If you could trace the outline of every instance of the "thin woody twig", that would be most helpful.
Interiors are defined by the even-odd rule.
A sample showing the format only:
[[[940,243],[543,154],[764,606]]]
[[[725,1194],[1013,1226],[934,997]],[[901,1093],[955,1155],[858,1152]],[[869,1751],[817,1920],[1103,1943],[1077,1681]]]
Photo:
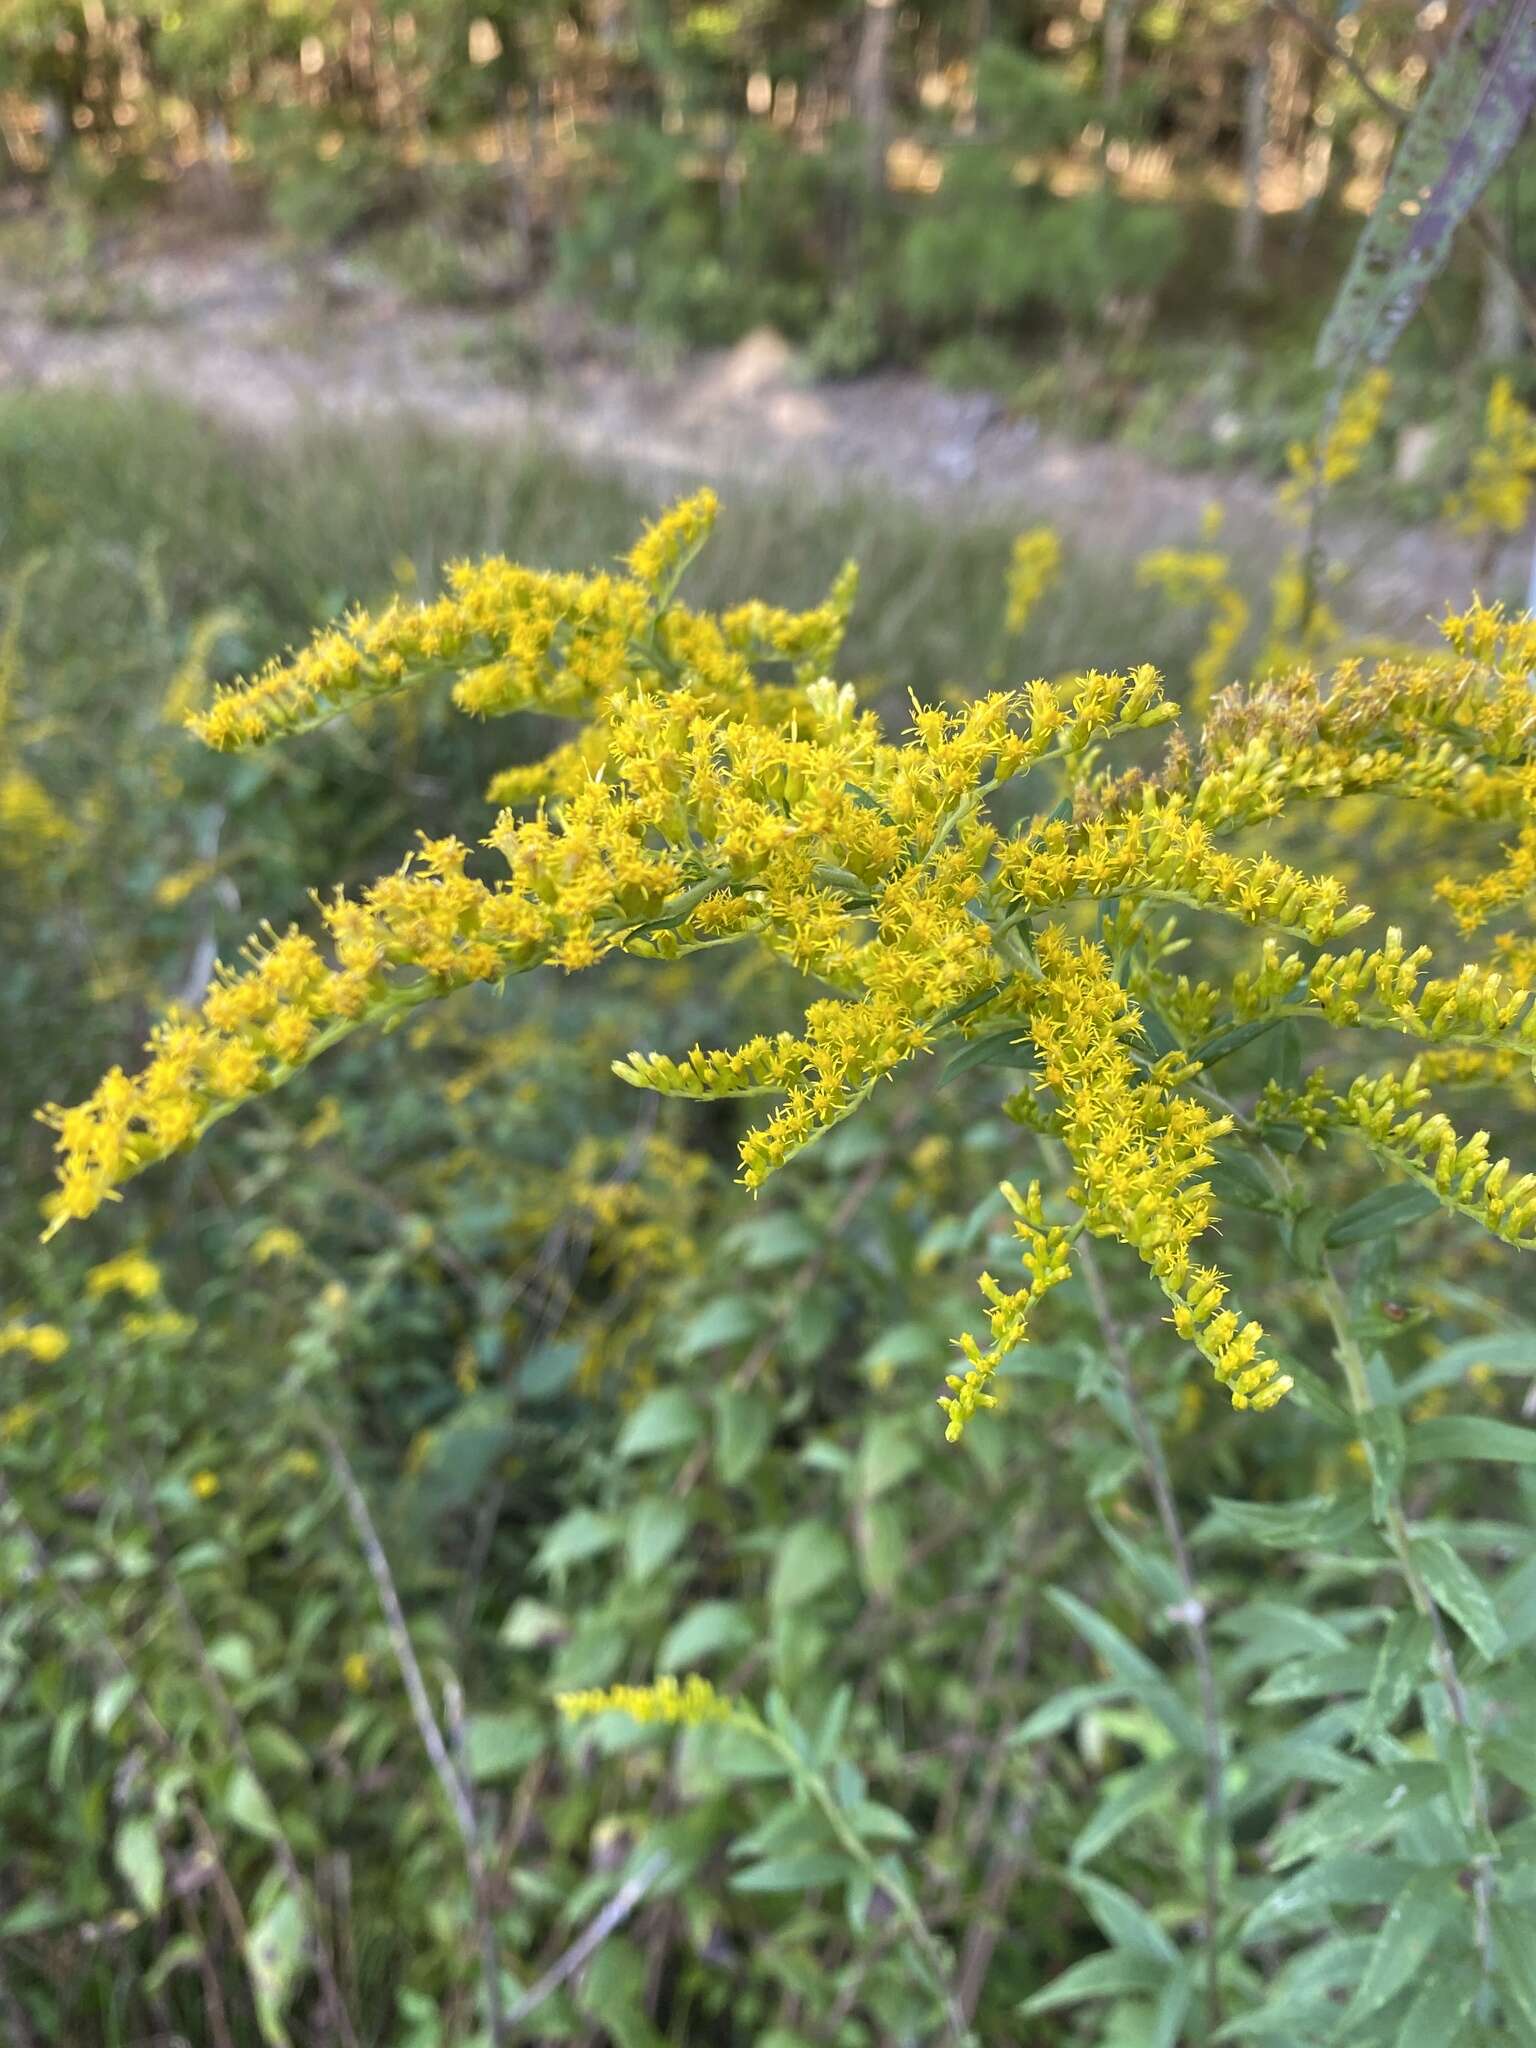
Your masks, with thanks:
[[[519,2025],[583,1967],[605,1940],[625,1922],[668,1867],[668,1857],[658,1851],[645,1858],[578,1938],[512,2007],[507,2015],[507,2027]]]
[[[508,2039],[508,2020],[502,2006],[500,1964],[479,1825],[467,1779],[454,1761],[432,1704],[410,1635],[394,1578],[367,1502],[338,1436],[317,1417],[312,1424],[323,1443],[383,1609],[388,1636],[419,1734],[461,1836],[481,1951],[482,1973],[488,2032],[497,2048]]]

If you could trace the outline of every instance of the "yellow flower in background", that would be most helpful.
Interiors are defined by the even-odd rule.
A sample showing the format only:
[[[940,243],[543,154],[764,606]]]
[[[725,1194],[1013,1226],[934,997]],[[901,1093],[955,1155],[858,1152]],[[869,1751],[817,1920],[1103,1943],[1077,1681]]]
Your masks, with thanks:
[[[1393,381],[1389,372],[1374,368],[1344,395],[1332,422],[1313,443],[1293,442],[1286,453],[1292,480],[1280,493],[1283,501],[1295,504],[1317,488],[1327,489],[1356,475],[1379,428]]]
[[[40,1364],[55,1363],[69,1347],[70,1337],[61,1327],[47,1323],[26,1323],[17,1318],[0,1325],[0,1356],[17,1352],[24,1353]]]
[[[137,1301],[145,1301],[158,1292],[161,1284],[159,1268],[145,1254],[133,1252],[120,1255],[89,1270],[85,1282],[87,1297],[98,1300],[118,1291]]]
[[[219,1476],[212,1470],[205,1468],[195,1473],[190,1482],[192,1492],[200,1501],[209,1501],[219,1493],[221,1486]]]
[[[287,1226],[275,1225],[266,1228],[258,1235],[251,1248],[250,1256],[253,1263],[259,1266],[274,1262],[288,1262],[300,1257],[304,1250],[303,1240],[297,1232]]]
[[[648,1686],[615,1685],[609,1688],[569,1692],[556,1695],[556,1706],[568,1720],[577,1721],[607,1712],[620,1712],[639,1722],[689,1725],[732,1720],[738,1711],[731,1700],[717,1693],[711,1683],[700,1675],[692,1674],[681,1680],[667,1674]]]
[[[212,879],[217,870],[211,862],[201,862],[162,877],[156,884],[153,892],[155,904],[161,907],[176,907]]]
[[[371,1659],[366,1653],[354,1651],[344,1658],[341,1669],[344,1682],[350,1690],[360,1693],[369,1689],[372,1675]]]
[[[178,1339],[194,1334],[198,1326],[194,1317],[172,1309],[163,1309],[149,1313],[137,1311],[126,1314],[121,1325],[122,1333],[131,1340]]]
[[[295,1448],[286,1453],[282,1462],[282,1469],[293,1476],[308,1479],[317,1476],[321,1468],[319,1460],[313,1452],[303,1448]]]
[[[1006,586],[1006,630],[1013,635],[1023,631],[1039,602],[1059,579],[1063,558],[1062,543],[1051,527],[1041,526],[1019,534],[1013,544]]]
[[[1517,398],[1510,378],[1501,375],[1491,386],[1485,417],[1484,439],[1472,452],[1466,485],[1445,501],[1444,512],[1464,533],[1513,535],[1522,529],[1529,513],[1536,467],[1536,416]]]
[[[325,1095],[321,1100],[314,1115],[299,1133],[301,1143],[308,1149],[318,1146],[341,1129],[343,1121],[340,1102],[335,1095]]]
[[[40,1402],[24,1401],[0,1413],[0,1444],[19,1440],[44,1413]]]

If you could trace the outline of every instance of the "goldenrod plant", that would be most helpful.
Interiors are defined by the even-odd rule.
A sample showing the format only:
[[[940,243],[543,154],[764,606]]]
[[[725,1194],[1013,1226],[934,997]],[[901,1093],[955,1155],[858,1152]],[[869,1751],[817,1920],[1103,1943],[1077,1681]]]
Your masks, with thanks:
[[[213,777],[265,773],[267,816],[290,754],[266,743],[334,718],[327,747],[394,745],[393,699],[474,748],[416,852],[374,885],[345,814],[330,871],[364,876],[154,1027],[149,1061],[53,1116],[64,1179],[0,1297],[0,1532],[9,1694],[0,1811],[25,1900],[0,1885],[0,1969],[45,2037],[92,2039],[112,1997],[191,2038],[560,2039],[891,2042],[1472,2043],[1536,2038],[1522,1930],[1532,1820],[1530,1445],[1520,1401],[1536,1355],[1520,1270],[1536,1230],[1531,1141],[1531,945],[1525,918],[1532,628],[1473,602],[1421,648],[1278,668],[1184,709],[1153,672],[1000,675],[882,721],[841,650],[853,578],[807,610],[692,607],[680,581],[715,512],[695,498],[608,575],[466,567],[439,596],[367,607],[242,687],[185,692]],[[1019,580],[1042,603],[1054,553],[1027,535]],[[500,707],[526,709],[532,745],[486,748]]]
[[[90,1214],[123,1183],[364,1025],[391,1026],[424,1002],[549,963],[574,972],[617,952],[662,959],[741,940],[763,945],[828,990],[805,1009],[804,1029],[684,1057],[637,1052],[615,1066],[622,1079],[669,1096],[781,1098],[741,1142],[742,1179],[754,1190],[907,1064],[927,1055],[1029,1057],[1015,1112],[1061,1142],[1072,1165],[1072,1226],[1046,1230],[1038,1186],[1018,1201],[1030,1286],[1010,1294],[984,1275],[996,1341],[985,1351],[969,1336],[943,1402],[951,1438],[984,1406],[999,1359],[1024,1341],[1027,1307],[1065,1274],[1081,1231],[1131,1245],[1237,1407],[1270,1408],[1292,1385],[1204,1252],[1218,1218],[1206,1172],[1243,1133],[1203,1077],[1224,1044],[1296,1016],[1489,1054],[1536,1050],[1533,992],[1493,962],[1438,979],[1394,927],[1375,949],[1333,950],[1372,916],[1338,879],[1232,848],[1237,833],[1318,799],[1387,791],[1470,817],[1519,824],[1530,806],[1528,672],[1536,630],[1480,606],[1446,623],[1447,652],[1335,672],[1326,691],[1305,671],[1224,697],[1197,733],[1179,731],[1161,760],[1112,773],[1105,747],[1179,718],[1151,668],[992,692],[953,711],[918,706],[900,744],[829,674],[855,584],[845,570],[821,610],[797,616],[752,603],[716,618],[683,609],[676,588],[716,517],[712,493],[678,504],[634,547],[622,577],[550,577],[499,561],[455,569],[445,598],[350,620],[190,717],[193,732],[220,749],[257,746],[447,673],[458,708],[479,717],[535,706],[582,719],[584,732],[532,770],[482,841],[507,872],[482,880],[462,838],[432,838],[357,898],[340,893],[320,907],[333,954],[297,928],[253,940],[244,972],[223,972],[198,1012],[167,1017],[136,1076],[115,1069],[83,1104],[48,1110],[62,1158],[50,1229]],[[1307,1138],[1357,1131],[1389,1165],[1518,1248],[1536,1243],[1536,1180],[1422,1109],[1421,1068],[1309,1081]],[[1187,943],[1164,910],[1230,917],[1267,935],[1261,971],[1168,994],[1165,961]],[[1525,894],[1524,840],[1485,876],[1440,885],[1468,918]],[[1046,785],[1021,825],[1005,827],[990,800],[1037,773]],[[1276,933],[1312,949],[1278,957]]]

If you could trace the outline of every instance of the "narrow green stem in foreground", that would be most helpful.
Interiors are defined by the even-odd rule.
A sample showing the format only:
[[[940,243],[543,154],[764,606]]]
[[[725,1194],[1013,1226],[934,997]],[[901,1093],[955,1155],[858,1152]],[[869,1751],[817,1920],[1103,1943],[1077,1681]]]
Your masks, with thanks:
[[[1205,2039],[1213,2040],[1222,2024],[1221,1961],[1221,1851],[1227,1832],[1225,1805],[1226,1745],[1205,1606],[1199,1592],[1187,1539],[1178,1512],[1172,1478],[1158,1433],[1142,1401],[1129,1354],[1093,1244],[1084,1237],[1076,1251],[1104,1343],[1121,1390],[1164,1534],[1170,1548],[1183,1599],[1174,1616],[1186,1631],[1199,1685],[1204,1752],[1203,1905],[1206,1976]]]
[[[1378,1525],[1387,1539],[1416,1608],[1430,1628],[1433,1663],[1452,1720],[1466,1738],[1470,1792],[1474,1824],[1480,1840],[1472,1860],[1473,1898],[1477,1947],[1485,1976],[1491,1967],[1492,1830],[1487,1785],[1477,1753],[1477,1729],[1442,1614],[1414,1558],[1411,1535],[1391,1474],[1384,1471],[1369,1434],[1363,1439],[1371,1467]],[[1374,1409],[1364,1357],[1354,1331],[1348,1305],[1331,1264],[1324,1257],[1318,1291],[1334,1332],[1335,1356],[1343,1374],[1353,1415],[1364,1425]]]
[[[904,1883],[874,1861],[868,1846],[856,1832],[823,1775],[806,1761],[788,1741],[752,1711],[738,1706],[734,1718],[784,1761],[795,1783],[801,1787],[821,1812],[839,1845],[861,1868],[871,1883],[891,1898],[898,1915],[912,1937],[920,1970],[943,2005],[948,2035],[957,2048],[974,2048],[975,2038],[949,1984],[949,1962]]]

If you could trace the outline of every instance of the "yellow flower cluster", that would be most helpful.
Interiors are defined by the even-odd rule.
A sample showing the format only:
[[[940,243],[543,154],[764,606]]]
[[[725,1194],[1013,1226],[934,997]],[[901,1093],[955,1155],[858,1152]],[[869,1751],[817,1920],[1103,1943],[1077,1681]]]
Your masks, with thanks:
[[[1345,394],[1333,419],[1315,443],[1293,442],[1286,454],[1292,477],[1288,492],[1293,498],[1319,487],[1330,488],[1357,473],[1368,448],[1378,432],[1392,380],[1387,370],[1373,369]]]
[[[567,1720],[577,1721],[608,1712],[621,1712],[637,1722],[691,1725],[731,1721],[738,1711],[730,1699],[717,1693],[709,1681],[696,1673],[681,1679],[667,1675],[646,1686],[616,1685],[609,1688],[568,1692],[556,1695],[556,1705]]]
[[[1225,1307],[1226,1282],[1214,1268],[1194,1264],[1194,1246],[1214,1221],[1209,1184],[1198,1176],[1215,1161],[1215,1143],[1231,1126],[1176,1089],[1190,1068],[1179,1054],[1143,1073],[1126,1047],[1141,1023],[1134,1004],[1115,978],[1112,961],[1096,943],[1075,940],[1052,924],[1038,938],[1041,978],[1031,991],[1027,1012],[1030,1037],[1040,1052],[1042,1081],[1060,1103],[1055,1124],[1077,1172],[1074,1194],[1092,1234],[1116,1237],[1139,1253],[1172,1306],[1174,1327],[1206,1356],[1237,1407],[1269,1408],[1292,1384],[1259,1350],[1262,1328]]]
[[[1151,552],[1138,563],[1137,578],[1142,586],[1160,589],[1174,605],[1188,609],[1209,608],[1211,617],[1204,646],[1189,667],[1193,704],[1203,706],[1218,687],[1230,679],[1235,654],[1250,621],[1250,606],[1231,580],[1231,559],[1221,552],[1170,548]]]
[[[718,514],[718,501],[713,490],[705,489],[671,508],[647,530],[628,554],[627,564],[635,578],[658,595],[671,593],[687,565],[707,540]]]
[[[1491,1156],[1488,1133],[1479,1131],[1462,1141],[1444,1113],[1423,1111],[1429,1095],[1417,1060],[1400,1073],[1375,1078],[1357,1077],[1334,1105],[1338,1118],[1364,1135],[1375,1153],[1433,1191],[1441,1204],[1473,1219],[1498,1238],[1520,1248],[1536,1248],[1536,1173],[1525,1173],[1512,1180],[1510,1160]]]
[[[20,679],[20,638],[28,589],[46,559],[39,553],[26,557],[9,581],[6,622],[0,638],[0,865],[23,875],[35,868],[41,856],[74,837],[74,827],[40,781],[24,764],[23,753],[33,731],[18,715],[16,705]]]
[[[1426,977],[1423,971],[1433,958],[1427,945],[1409,950],[1399,927],[1389,927],[1381,947],[1338,955],[1323,951],[1309,965],[1298,953],[1285,953],[1273,939],[1266,939],[1257,968],[1238,972],[1232,986],[1233,1008],[1240,1019],[1319,1011],[1331,1024],[1344,1027],[1387,1028],[1443,1046],[1516,1054],[1536,1062],[1536,993],[1513,962],[1501,968],[1465,964],[1455,976]]]
[[[1023,631],[1038,604],[1059,578],[1063,559],[1061,542],[1052,528],[1041,526],[1019,534],[1013,542],[1006,584],[1006,628],[1009,633],[1017,634]]]
[[[54,1364],[69,1347],[69,1336],[63,1329],[50,1323],[25,1321],[18,1317],[13,1317],[0,1324],[0,1357],[21,1353],[37,1364]]]
[[[1366,907],[1349,905],[1346,886],[1333,876],[1311,877],[1266,855],[1254,859],[1225,852],[1185,798],[1148,792],[1139,810],[1079,823],[1056,819],[999,851],[996,864],[1000,887],[1030,911],[1133,893],[1142,900],[1162,900],[1221,910],[1252,924],[1266,924],[1318,941],[1353,928],[1371,915]]]
[[[1176,732],[1160,768],[1146,755],[1117,778],[1100,764],[1107,740],[1145,735],[1178,715],[1152,668],[1039,682],[948,705],[915,704],[899,741],[829,673],[853,594],[846,572],[818,611],[794,615],[757,603],[714,617],[678,605],[675,585],[716,514],[706,493],[659,521],[630,555],[627,576],[550,577],[498,561],[454,571],[446,598],[321,637],[304,656],[215,704],[207,737],[288,731],[376,693],[389,660],[401,685],[441,668],[461,708],[483,714],[531,705],[581,714],[582,731],[506,792],[533,812],[503,809],[481,844],[499,869],[453,837],[431,840],[369,888],[322,905],[328,948],[297,929],[253,941],[242,972],[220,972],[200,1012],[167,1017],[136,1075],[114,1069],[83,1104],[48,1109],[61,1160],[51,1222],[86,1216],[139,1169],[188,1145],[238,1104],[279,1085],[361,1024],[390,1024],[422,1003],[547,962],[576,971],[619,951],[651,961],[751,940],[818,984],[799,1028],[681,1057],[636,1051],[615,1069],[630,1084],[690,1098],[768,1095],[773,1105],[741,1142],[742,1179],[753,1189],[919,1056],[986,1037],[1028,1045],[1037,1070],[1006,1112],[1066,1146],[1080,1221],[1047,1224],[1038,1190],[1011,1193],[1027,1284],[1011,1292],[986,1276],[991,1346],[969,1339],[942,1402],[951,1437],[993,1399],[989,1384],[1043,1294],[1066,1278],[1072,1237],[1082,1227],[1133,1247],[1160,1285],[1179,1335],[1202,1352],[1238,1407],[1268,1408],[1289,1386],[1202,1249],[1217,1220],[1206,1170],[1240,1134],[1154,1023],[1195,1047],[1235,1023],[1291,1014],[1391,1031],[1462,1059],[1536,1054],[1536,950],[1511,936],[1495,963],[1431,979],[1428,954],[1393,928],[1381,946],[1304,957],[1275,936],[1329,947],[1368,918],[1339,873],[1313,873],[1226,842],[1321,799],[1411,796],[1471,826],[1536,827],[1536,626],[1479,606],[1446,623],[1446,649],[1339,667],[1325,687],[1307,670],[1221,693],[1199,733]],[[1320,1137],[1346,1126],[1513,1243],[1530,1238],[1527,1186],[1381,1082],[1337,1088],[1318,1074],[1301,1092],[1268,1091],[1255,1114]],[[562,1186],[621,1257],[647,1258],[657,1215],[592,1162]],[[1165,967],[1187,946],[1185,911],[1234,917],[1266,934],[1259,962],[1217,983]],[[1046,785],[1038,811],[1027,800],[990,798],[1034,771]]]
[[[1484,438],[1471,455],[1467,480],[1463,490],[1448,499],[1444,512],[1462,531],[1471,534],[1515,534],[1523,528],[1529,512],[1536,465],[1536,416],[1518,399],[1508,376],[1495,378],[1487,401]]]
[[[251,1246],[250,1257],[253,1264],[261,1266],[271,1263],[286,1263],[297,1259],[303,1255],[304,1243],[298,1232],[287,1226],[273,1225],[262,1230]]]
[[[1031,1309],[1046,1293],[1070,1278],[1070,1248],[1076,1230],[1046,1223],[1041,1186],[1034,1180],[1023,1195],[1008,1181],[999,1188],[1014,1214],[1014,1232],[1023,1244],[1022,1263],[1028,1276],[1027,1286],[1009,1293],[988,1273],[981,1274],[977,1284],[988,1302],[992,1344],[984,1351],[968,1332],[957,1343],[967,1363],[965,1372],[945,1377],[950,1393],[937,1400],[947,1419],[946,1440],[958,1441],[977,1410],[995,1407],[998,1398],[987,1389],[1003,1358],[1026,1341]]]
[[[158,1267],[143,1253],[131,1252],[120,1255],[89,1270],[85,1280],[86,1294],[93,1299],[101,1299],[113,1293],[124,1293],[134,1300],[142,1302],[151,1298],[160,1290],[161,1278]]]

